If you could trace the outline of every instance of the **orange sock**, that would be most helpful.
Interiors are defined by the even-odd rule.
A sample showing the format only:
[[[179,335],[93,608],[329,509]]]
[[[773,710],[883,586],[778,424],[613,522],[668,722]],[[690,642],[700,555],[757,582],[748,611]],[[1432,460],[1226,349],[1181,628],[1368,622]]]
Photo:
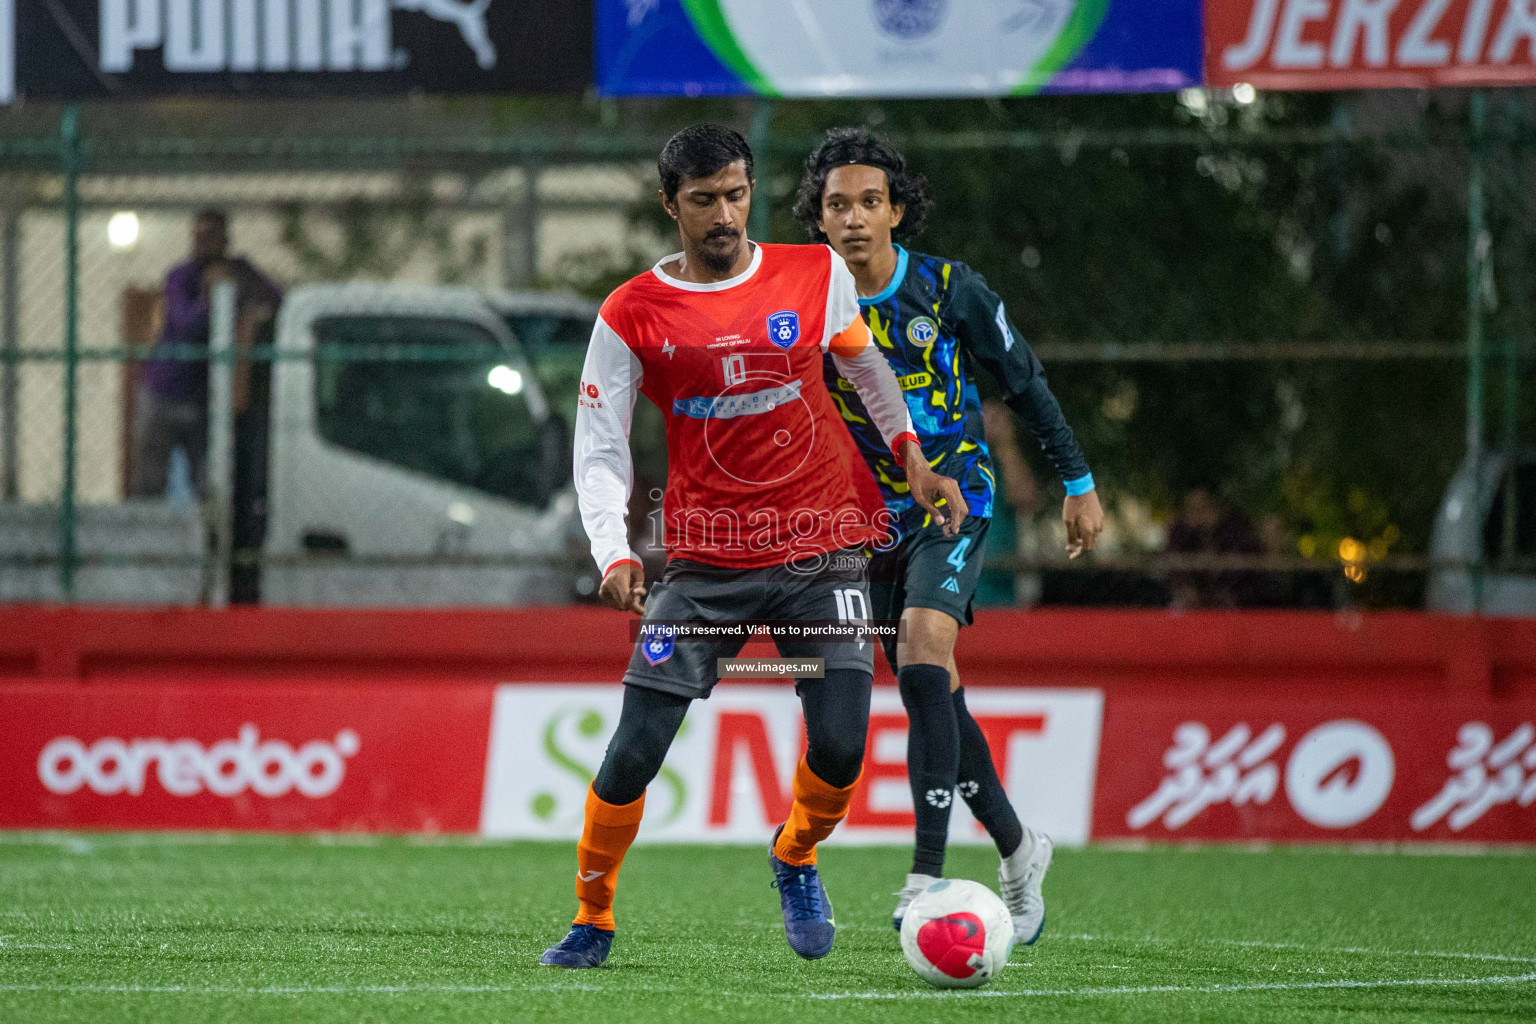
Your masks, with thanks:
[[[774,855],[786,863],[799,866],[816,864],[816,846],[828,837],[846,814],[858,780],[845,788],[835,788],[818,778],[803,757],[797,766],[792,788],[793,802],[787,822],[775,845]]]
[[[585,809],[583,834],[578,845],[578,864],[576,887],[580,908],[573,924],[587,924],[611,931],[616,927],[612,911],[617,875],[626,852],[636,836],[643,811],[645,795],[627,805],[615,805],[604,802],[589,788]]]

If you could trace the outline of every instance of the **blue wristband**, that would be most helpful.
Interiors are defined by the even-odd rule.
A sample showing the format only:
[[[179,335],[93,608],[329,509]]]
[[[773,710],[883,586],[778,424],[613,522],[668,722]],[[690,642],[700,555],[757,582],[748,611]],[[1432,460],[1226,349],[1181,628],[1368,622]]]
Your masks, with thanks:
[[[1095,486],[1092,474],[1088,473],[1076,479],[1064,482],[1067,496],[1082,496],[1094,490]]]

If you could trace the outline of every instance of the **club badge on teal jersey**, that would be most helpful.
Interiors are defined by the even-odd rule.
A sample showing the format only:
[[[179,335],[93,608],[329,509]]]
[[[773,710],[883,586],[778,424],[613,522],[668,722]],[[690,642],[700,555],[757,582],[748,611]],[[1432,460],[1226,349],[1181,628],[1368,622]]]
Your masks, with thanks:
[[[918,316],[909,322],[906,331],[907,338],[912,344],[921,348],[925,348],[932,344],[939,334],[938,324],[931,318],[926,316]]]

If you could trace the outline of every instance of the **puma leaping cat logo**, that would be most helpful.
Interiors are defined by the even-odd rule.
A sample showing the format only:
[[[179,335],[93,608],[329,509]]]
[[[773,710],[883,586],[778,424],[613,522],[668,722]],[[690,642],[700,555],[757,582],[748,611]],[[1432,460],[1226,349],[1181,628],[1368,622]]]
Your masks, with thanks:
[[[497,53],[489,35],[486,12],[493,0],[392,0],[393,9],[424,14],[436,20],[453,24],[457,27],[466,44],[475,55],[478,65],[485,70],[492,70],[496,65]]]

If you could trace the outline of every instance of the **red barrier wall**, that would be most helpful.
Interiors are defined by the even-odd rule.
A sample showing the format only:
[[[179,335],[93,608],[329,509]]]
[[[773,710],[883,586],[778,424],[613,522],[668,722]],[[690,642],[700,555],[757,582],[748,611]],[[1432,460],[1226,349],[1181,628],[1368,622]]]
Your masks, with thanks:
[[[397,611],[262,609],[133,610],[0,606],[0,676],[83,680],[104,676],[149,675],[165,680],[187,670],[266,678],[299,672],[370,679],[433,676],[500,680],[617,680],[631,650],[627,616],[592,607],[498,611]],[[1170,613],[1130,611],[983,611],[962,635],[957,659],[968,684],[1059,684],[1068,676],[1077,685],[1143,688],[1166,682],[1232,684],[1260,680],[1267,688],[1298,677],[1348,684],[1422,687],[1481,692],[1536,684],[1536,620],[1481,619],[1401,613],[1372,615],[1312,613]]]
[[[0,826],[219,827],[278,829],[482,830],[513,835],[526,825],[492,815],[496,764],[515,778],[563,770],[543,762],[553,731],[518,739],[493,724],[493,699],[511,724],[574,700],[558,688],[493,684],[617,682],[631,650],[629,618],[596,608],[481,611],[119,610],[0,608]],[[1536,841],[1536,622],[1416,615],[994,611],[963,632],[958,659],[964,681],[1044,717],[1018,750],[1039,765],[1020,785],[1040,791],[1081,794],[1061,812],[1080,838]],[[744,697],[747,715],[773,714],[768,697]]]

